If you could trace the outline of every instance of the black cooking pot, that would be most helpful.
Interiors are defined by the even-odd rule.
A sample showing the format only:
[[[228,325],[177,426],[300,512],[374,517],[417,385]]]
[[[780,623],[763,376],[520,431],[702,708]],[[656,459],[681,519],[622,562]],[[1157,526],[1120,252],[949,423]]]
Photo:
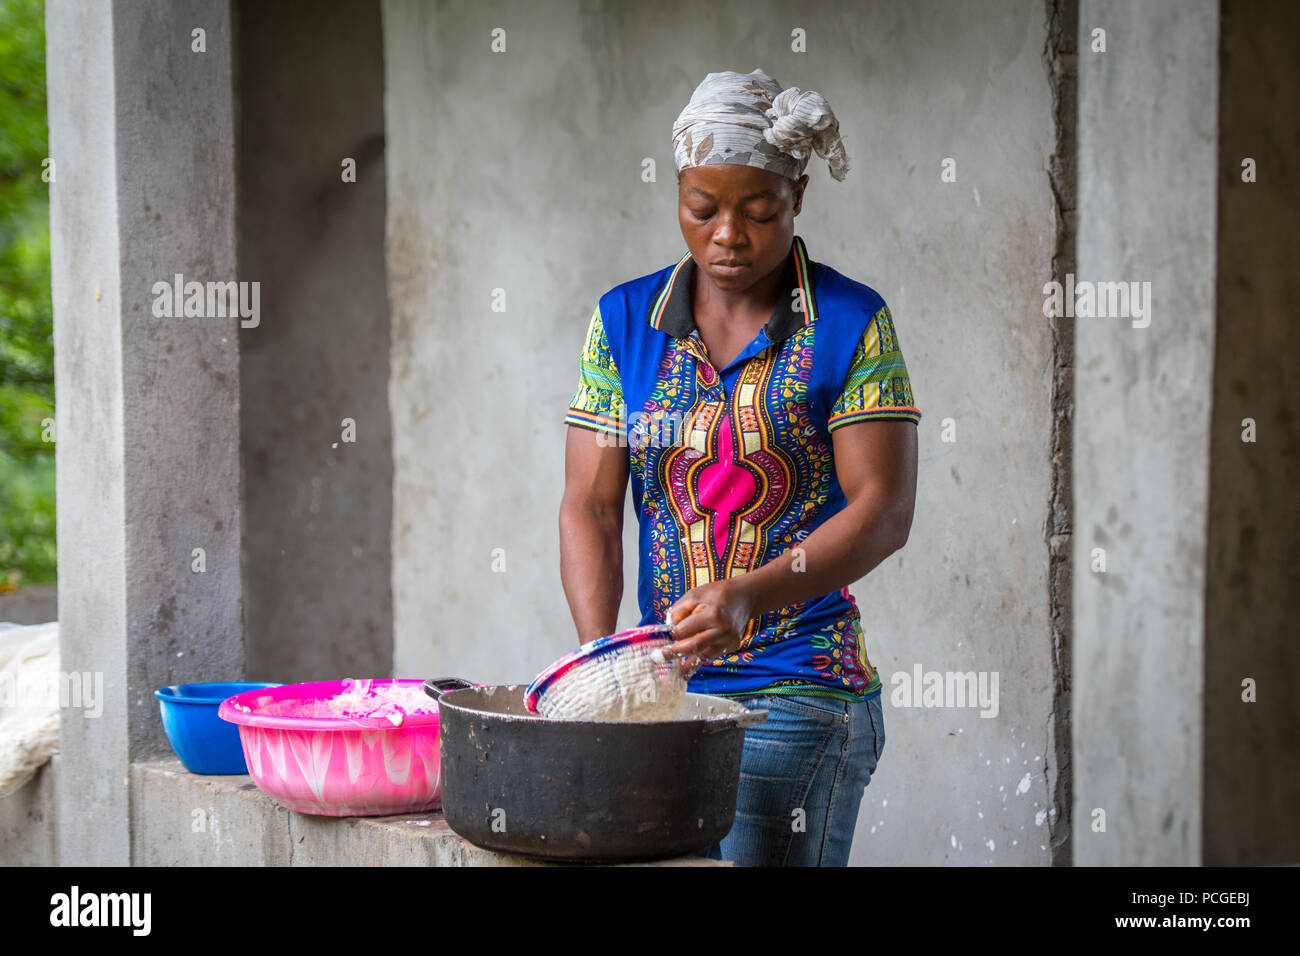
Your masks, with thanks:
[[[439,704],[443,813],[452,830],[483,848],[553,860],[594,861],[648,860],[692,853],[716,843],[730,831],[734,819],[745,728],[766,721],[767,710],[749,710],[737,702],[718,697],[687,693],[679,718],[660,722],[596,722],[545,718],[526,711],[523,685],[477,687],[463,680],[446,678],[426,680],[424,688]]]

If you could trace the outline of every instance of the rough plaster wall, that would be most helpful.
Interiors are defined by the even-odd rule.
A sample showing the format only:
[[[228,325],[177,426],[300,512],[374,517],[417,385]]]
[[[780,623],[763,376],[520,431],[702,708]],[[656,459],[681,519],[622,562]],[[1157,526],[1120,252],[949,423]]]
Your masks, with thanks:
[[[1074,674],[1086,675],[1087,685],[1073,702],[1074,860],[1076,865],[1194,865],[1200,862],[1203,651],[1210,396],[1214,338],[1218,5],[1210,0],[1153,0],[1139,4],[1110,0],[1084,0],[1079,11],[1079,170],[1078,277],[1088,281],[1150,281],[1152,301],[1148,328],[1134,328],[1130,318],[1077,318],[1076,327]],[[1091,28],[1102,25],[1107,33],[1107,52],[1090,53]],[[1094,548],[1106,549],[1106,573],[1090,572]],[[1105,812],[1105,832],[1094,831],[1098,809]]]
[[[1300,81],[1293,43],[1300,32],[1300,6],[1277,1],[1251,4],[1229,3],[1222,7],[1217,314],[1213,416],[1211,420],[1210,522],[1206,619],[1203,862],[1207,865],[1300,864],[1300,700],[1292,690],[1300,685],[1300,654],[1296,653],[1296,621],[1300,616],[1300,501],[1293,484],[1300,471],[1300,350],[1297,346],[1295,302],[1300,301],[1300,197],[1295,184],[1300,181]],[[1242,160],[1248,157],[1256,161],[1256,182],[1242,182]],[[1243,703],[1243,679],[1256,681],[1256,702]],[[1242,442],[1243,419],[1254,419],[1255,442]]]
[[[1052,434],[1052,329],[1042,314],[1042,286],[1050,276],[1057,221],[1048,168],[1053,110],[1045,58],[1047,10],[1040,2],[960,3],[788,4],[444,4],[389,0],[384,5],[394,479],[393,578],[396,671],[405,675],[455,674],[484,682],[524,681],[575,643],[558,573],[557,513],[562,487],[563,412],[577,382],[577,355],[596,298],[615,284],[674,262],[685,248],[677,225],[670,124],[705,72],[761,66],[783,83],[824,91],[840,119],[853,170],[837,184],[816,161],[797,228],[815,258],[877,289],[890,303],[922,413],[917,514],[907,548],[852,588],[866,614],[868,650],[891,692],[896,671],[998,671],[999,711],[886,707],[886,752],[864,800],[853,859],[857,863],[1047,864],[1055,769],[1049,722],[1055,682],[1047,581]],[[628,508],[622,624],[635,622],[635,528]],[[790,30],[806,29],[810,54],[790,53]],[[488,52],[493,27],[507,29],[507,54]],[[939,181],[944,157],[957,159],[957,183]],[[641,159],[658,163],[658,183],[641,183]],[[492,312],[489,298],[497,287],[507,292],[507,312]],[[492,572],[494,548],[505,549],[506,573]],[[955,424],[956,442],[940,441],[945,418]]]
[[[245,514],[243,574],[249,679],[294,682],[392,674],[392,645],[390,548],[392,467],[388,404],[389,328],[384,260],[383,77],[379,3],[332,0],[304,19],[300,3],[239,2],[236,23],[239,52],[239,266],[241,278],[261,281],[261,325],[240,330],[241,433]],[[356,182],[343,182],[341,163],[346,156],[357,161]],[[342,440],[344,418],[355,421],[355,442]]]

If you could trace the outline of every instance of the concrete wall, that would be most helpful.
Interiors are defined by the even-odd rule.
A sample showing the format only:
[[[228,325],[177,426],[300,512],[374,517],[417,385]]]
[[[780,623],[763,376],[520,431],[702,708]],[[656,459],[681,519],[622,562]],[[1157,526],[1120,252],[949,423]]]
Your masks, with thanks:
[[[175,682],[242,677],[240,554],[237,319],[155,317],[153,285],[181,273],[186,281],[228,281],[235,278],[233,107],[229,10],[224,2],[86,4],[53,0],[47,6],[47,50],[51,153],[58,171],[50,189],[56,392],[60,653],[63,670],[103,673],[103,716],[91,721],[73,707],[63,711],[60,772],[56,779],[60,861],[88,865],[129,863],[127,768],[129,760],[167,751],[152,690]],[[207,52],[194,51],[190,31],[203,29]],[[206,572],[192,570],[196,547],[204,549]]]
[[[57,755],[19,789],[0,799],[0,866],[52,866],[58,863],[56,784],[58,757]]]
[[[379,3],[338,0],[313,5],[312,15],[304,18],[301,3],[241,2],[236,6],[239,148],[237,194],[240,277],[261,282],[262,323],[240,331],[240,418],[245,518],[243,559],[244,619],[250,679],[290,682],[392,675],[392,632],[390,574],[392,439],[388,407],[389,327],[384,259],[383,74]],[[355,182],[344,181],[341,163],[355,160]],[[355,440],[344,440],[344,418],[354,420]]]
[[[58,619],[57,608],[57,583],[28,586],[0,595],[0,622],[8,622],[24,625],[52,622]]]
[[[1300,192],[1300,143],[1294,118],[1300,110],[1300,77],[1292,41],[1300,32],[1300,9],[1293,2],[1227,3],[1222,8],[1218,164],[1217,320],[1211,440],[1206,613],[1203,860],[1207,865],[1300,863],[1300,703],[1292,689],[1300,685],[1300,655],[1296,651],[1296,621],[1300,616],[1300,504],[1293,485],[1300,468],[1300,353],[1296,341],[1296,302],[1300,300]],[[1256,161],[1255,182],[1243,182],[1243,159]],[[1243,442],[1243,420],[1254,420],[1254,442]],[[1255,683],[1254,702],[1243,701],[1247,678]]]
[[[816,160],[797,229],[815,258],[877,289],[890,305],[921,409],[918,508],[908,547],[852,589],[865,609],[868,651],[888,684],[897,671],[997,671],[1000,694],[997,718],[980,718],[976,710],[886,707],[887,748],[863,804],[853,861],[894,864],[1047,864],[1051,826],[1067,814],[1051,800],[1056,789],[1053,648],[1047,581],[1054,361],[1041,290],[1051,273],[1057,226],[1047,166],[1054,145],[1045,4],[1023,0],[989,3],[755,4],[425,3],[387,0],[384,7],[394,483],[393,584],[396,672],[405,676],[455,674],[486,682],[524,681],[576,643],[559,580],[556,519],[562,488],[563,412],[576,387],[578,353],[593,305],[607,288],[676,261],[685,248],[677,225],[671,123],[707,71],[763,68],[783,83],[824,92],[840,119],[852,168],[841,184]],[[629,505],[625,543],[626,589],[619,624],[635,622],[635,524]],[[794,28],[807,31],[808,54],[789,51]],[[657,183],[640,182],[642,158],[657,161]],[[506,30],[507,53],[490,53],[491,30]],[[956,159],[957,183],[941,182],[941,163]],[[506,289],[506,312],[491,311],[493,289]],[[497,548],[505,552],[505,572],[492,571]],[[942,441],[947,418],[957,440]]]
[[[1074,698],[1074,863],[1081,865],[1193,865],[1200,862],[1205,564],[1211,382],[1214,357],[1218,4],[1209,0],[1084,0],[1079,9],[1079,142],[1077,271],[1079,280],[1151,282],[1149,326],[1135,328],[1133,318],[1077,318],[1074,466],[1074,672],[1080,684]],[[1107,52],[1091,53],[1092,28],[1105,28]],[[1094,549],[1105,549],[1106,572],[1093,573]]]

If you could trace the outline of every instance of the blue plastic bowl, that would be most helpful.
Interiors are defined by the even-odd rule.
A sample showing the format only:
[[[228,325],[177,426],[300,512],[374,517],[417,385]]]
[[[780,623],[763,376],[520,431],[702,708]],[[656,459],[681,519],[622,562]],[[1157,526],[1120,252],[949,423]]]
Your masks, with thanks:
[[[213,682],[176,685],[160,688],[153,694],[160,702],[161,718],[166,736],[174,751],[188,771],[198,774],[247,774],[248,770],[239,736],[239,727],[218,718],[218,707],[225,699],[248,690],[278,687],[278,683],[233,682]]]

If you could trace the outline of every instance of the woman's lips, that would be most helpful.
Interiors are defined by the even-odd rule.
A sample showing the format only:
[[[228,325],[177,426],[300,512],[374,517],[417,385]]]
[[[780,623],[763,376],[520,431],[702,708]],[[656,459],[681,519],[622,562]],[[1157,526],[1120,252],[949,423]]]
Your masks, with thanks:
[[[727,264],[716,262],[711,265],[717,274],[727,276],[738,275],[746,271],[751,267],[747,263],[733,264]]]

